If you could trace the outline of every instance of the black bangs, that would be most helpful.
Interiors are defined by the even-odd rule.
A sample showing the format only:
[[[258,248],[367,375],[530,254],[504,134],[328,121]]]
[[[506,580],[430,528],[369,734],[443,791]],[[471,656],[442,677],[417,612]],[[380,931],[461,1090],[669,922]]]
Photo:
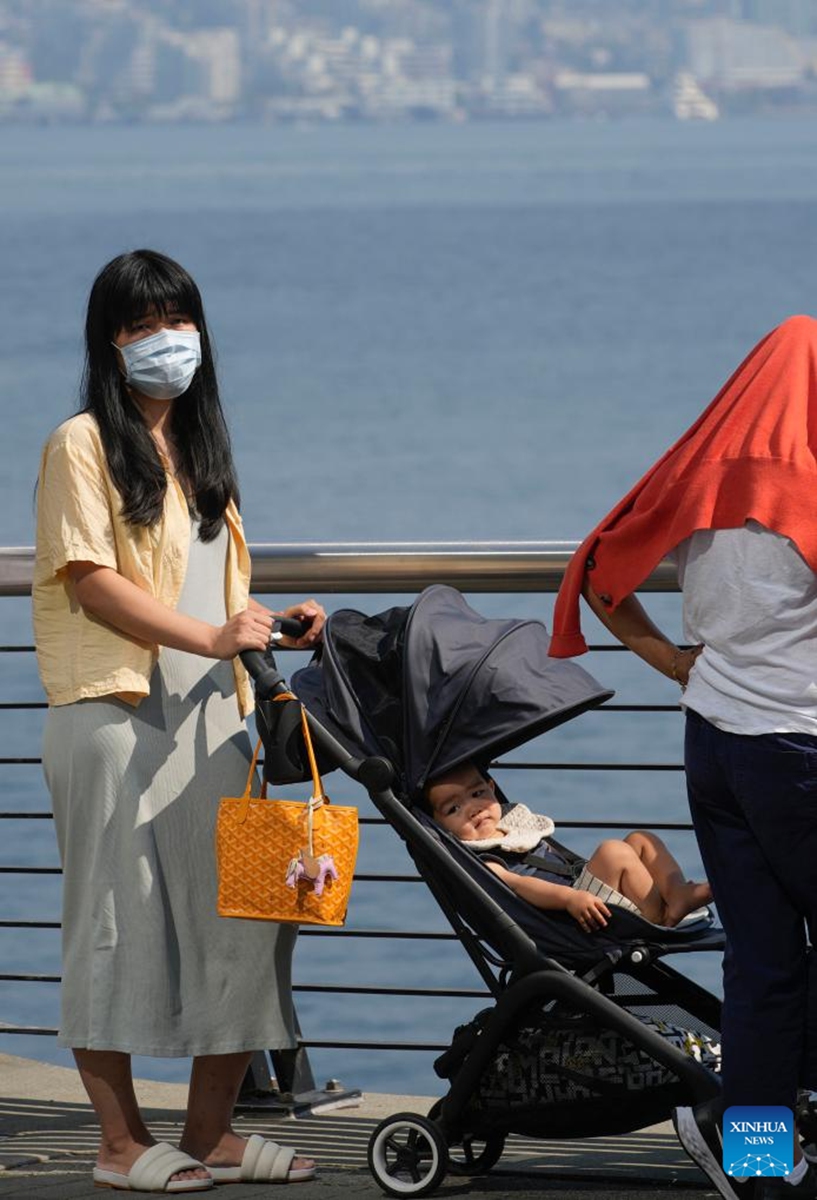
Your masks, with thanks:
[[[103,270],[98,278],[100,307],[97,314],[104,320],[106,336],[111,337],[140,318],[153,311],[164,317],[168,312],[179,311],[189,316],[200,330],[203,325],[203,306],[199,290],[190,275],[177,263],[156,251],[136,250],[120,257]]]

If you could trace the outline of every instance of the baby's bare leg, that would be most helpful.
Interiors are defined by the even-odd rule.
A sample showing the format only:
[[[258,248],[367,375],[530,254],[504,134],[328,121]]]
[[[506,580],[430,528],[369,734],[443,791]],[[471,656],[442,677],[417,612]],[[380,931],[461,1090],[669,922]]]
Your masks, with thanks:
[[[631,900],[648,920],[657,924],[662,924],[666,915],[665,902],[657,883],[635,848],[626,840],[608,839],[601,843],[587,863],[589,870],[599,879]]]
[[[660,923],[673,927],[690,912],[712,901],[711,890],[707,882],[687,881],[679,865],[661,839],[652,832],[638,830],[629,834],[624,840],[634,850],[654,881],[665,907],[664,917]]]

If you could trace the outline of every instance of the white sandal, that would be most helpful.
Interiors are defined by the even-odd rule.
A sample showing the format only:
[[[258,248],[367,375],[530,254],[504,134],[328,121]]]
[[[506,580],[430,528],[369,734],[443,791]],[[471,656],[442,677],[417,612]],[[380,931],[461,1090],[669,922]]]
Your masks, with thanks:
[[[291,1168],[291,1164],[296,1155],[295,1150],[255,1134],[247,1140],[240,1166],[221,1167],[203,1164],[216,1183],[260,1182],[281,1183],[305,1181],[314,1178],[316,1173],[315,1167],[303,1168]]]
[[[147,1149],[134,1163],[127,1174],[94,1166],[93,1173],[94,1186],[129,1191],[177,1193],[209,1190],[213,1185],[213,1178],[202,1178],[172,1181],[172,1176],[178,1173],[202,1168],[203,1164],[166,1142],[159,1142]]]

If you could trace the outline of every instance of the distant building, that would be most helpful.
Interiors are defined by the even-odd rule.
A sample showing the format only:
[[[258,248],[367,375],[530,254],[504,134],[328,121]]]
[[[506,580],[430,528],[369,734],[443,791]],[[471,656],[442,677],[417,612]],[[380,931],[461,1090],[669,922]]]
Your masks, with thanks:
[[[226,27],[198,31],[185,37],[187,53],[201,68],[201,94],[213,105],[231,108],[238,104],[242,90],[242,67],[239,34],[235,29]]]
[[[761,25],[772,26],[782,29],[797,37],[805,37],[817,34],[817,0],[743,0],[741,14],[745,20]]]
[[[451,79],[414,79],[397,78],[383,83],[366,99],[363,111],[366,115],[377,118],[434,117],[450,119],[456,115],[458,104],[457,84]]]
[[[803,76],[803,60],[796,41],[788,34],[778,29],[721,18],[692,21],[688,28],[688,70],[703,84],[729,93],[742,90],[787,89],[799,86]]]
[[[552,81],[555,100],[560,110],[586,114],[603,113],[607,115],[617,115],[634,111],[642,111],[650,106],[652,85],[649,76],[640,72],[580,72],[563,70],[556,72]]]
[[[550,114],[553,109],[553,103],[548,93],[541,88],[536,78],[531,74],[515,72],[504,74],[500,81],[486,79],[476,104],[476,110],[480,115],[519,118],[541,117]]]

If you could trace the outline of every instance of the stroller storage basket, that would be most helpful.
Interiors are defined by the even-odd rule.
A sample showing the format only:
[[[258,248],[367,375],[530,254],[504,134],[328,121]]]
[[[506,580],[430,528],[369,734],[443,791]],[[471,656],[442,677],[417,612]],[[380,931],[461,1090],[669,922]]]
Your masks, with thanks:
[[[687,1101],[689,1091],[667,1064],[659,1062],[632,1039],[582,1012],[552,1012],[538,1003],[521,1016],[519,1025],[509,1029],[482,1073],[466,1107],[465,1116],[470,1127],[485,1134],[511,1130],[533,1136],[568,1137],[608,1136],[670,1117],[672,1108]],[[646,1026],[714,1072],[720,1069],[720,1047],[707,1037],[682,1028],[641,1018]],[[451,1047],[434,1065],[441,1077],[453,1077],[480,1033],[487,1011],[456,1031]]]

